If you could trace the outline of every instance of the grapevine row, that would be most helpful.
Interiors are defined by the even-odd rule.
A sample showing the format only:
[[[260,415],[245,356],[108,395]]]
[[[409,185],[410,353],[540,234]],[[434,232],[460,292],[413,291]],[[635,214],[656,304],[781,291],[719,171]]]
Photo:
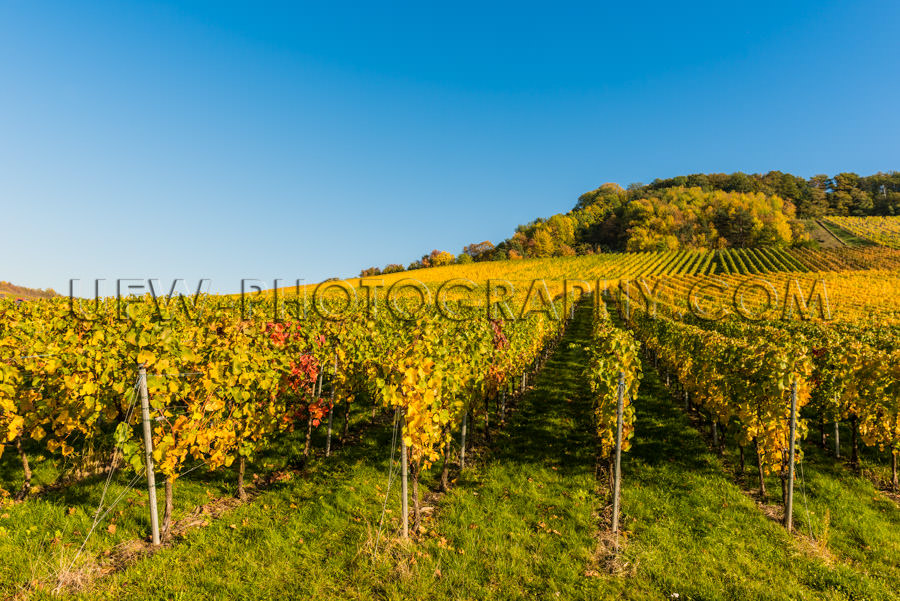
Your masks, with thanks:
[[[191,316],[171,302],[162,312],[150,298],[132,299],[124,320],[113,303],[97,305],[84,320],[73,320],[67,301],[55,300],[18,304],[0,300],[0,441],[20,453],[26,478],[20,497],[28,495],[27,448],[37,448],[69,459],[80,449],[115,445],[125,461],[140,473],[143,463],[138,412],[133,410],[136,366],[145,365],[153,420],[153,460],[167,482],[167,508],[171,508],[171,488],[190,462],[202,462],[210,471],[239,463],[237,494],[243,495],[243,466],[276,437],[297,429],[306,430],[305,454],[309,455],[311,431],[327,423],[330,431],[335,407],[344,407],[345,419],[353,404],[365,398],[378,407],[402,410],[402,437],[408,448],[414,479],[448,451],[448,442],[466,415],[483,416],[503,393],[542,357],[543,348],[560,334],[561,322],[540,312],[522,320],[487,319],[473,310],[459,322],[441,318],[435,311],[423,310],[412,320],[398,321],[382,310],[375,318],[360,310],[336,320],[310,317],[304,320],[275,321],[261,311],[246,316],[236,300],[203,296],[193,304]]]

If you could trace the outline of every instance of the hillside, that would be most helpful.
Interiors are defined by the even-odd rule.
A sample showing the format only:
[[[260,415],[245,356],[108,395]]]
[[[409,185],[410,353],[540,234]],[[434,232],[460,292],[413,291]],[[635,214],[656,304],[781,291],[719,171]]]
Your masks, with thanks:
[[[827,216],[892,216],[900,213],[900,172],[880,173],[863,177],[853,173],[841,173],[833,177],[817,175],[807,179],[776,171],[765,174],[696,174],[656,180],[649,184],[630,184],[627,189],[610,182],[581,195],[571,211],[517,226],[513,235],[497,244],[487,241],[466,245],[458,256],[446,251],[435,250],[408,265],[396,264],[365,269],[360,275],[370,275],[469,262],[582,255],[614,251],[692,250],[731,248],[794,247],[830,248],[841,243],[823,231],[817,219]]]
[[[460,263],[358,279],[326,281],[320,290],[361,300],[377,285],[377,316],[358,305],[337,321],[310,310],[305,320],[274,324],[268,311],[242,311],[232,297],[203,297],[194,316],[156,322],[150,305],[134,308],[153,329],[139,339],[110,313],[88,325],[71,320],[65,298],[29,303],[27,311],[0,311],[0,431],[7,433],[0,468],[0,597],[69,599],[182,598],[511,599],[894,599],[900,564],[900,481],[896,366],[900,363],[900,257],[893,220],[817,219],[822,232],[842,236],[834,248],[779,247],[666,250]],[[534,280],[546,282],[557,316],[534,314],[521,319],[444,319],[430,306],[419,320],[391,320],[390,287],[419,281],[432,304],[446,282],[475,284],[448,296],[477,310],[489,282],[512,281],[517,310]],[[795,321],[748,299],[754,319],[704,319],[688,313],[692,289],[708,283],[702,308],[727,307],[743,285],[762,282],[784,300],[795,279],[807,304]],[[164,542],[151,546],[141,424],[134,411],[141,383],[159,417],[153,439]],[[612,447],[616,391],[622,390],[621,519],[612,531]],[[634,292],[595,297],[565,314],[560,296],[567,278]],[[784,445],[791,420],[798,420],[798,469],[789,488]],[[661,309],[651,317],[641,279]],[[147,378],[135,380],[135,356],[146,362]],[[827,303],[813,293],[819,281],[827,286]],[[300,291],[316,302],[316,284]],[[14,316],[27,313],[26,329]],[[800,415],[788,416],[794,400]]]
[[[17,286],[5,281],[0,281],[0,298],[6,297],[10,298],[37,299],[51,298],[58,295],[53,289],[34,289],[21,286]]]

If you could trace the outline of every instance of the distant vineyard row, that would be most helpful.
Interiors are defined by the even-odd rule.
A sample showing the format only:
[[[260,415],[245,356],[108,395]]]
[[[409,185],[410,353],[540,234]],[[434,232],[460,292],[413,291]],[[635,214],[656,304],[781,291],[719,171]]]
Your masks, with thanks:
[[[873,246],[869,247],[850,247],[822,250],[771,247],[747,249],[657,251],[629,253],[604,253],[586,256],[496,261],[438,267],[410,272],[384,274],[373,277],[388,286],[396,282],[411,278],[430,285],[460,278],[482,283],[487,280],[504,279],[517,283],[540,279],[559,281],[578,278],[589,280],[631,278],[664,275],[752,275],[776,273],[843,272],[870,270],[891,270],[900,268],[900,249]],[[352,279],[347,282],[355,286],[360,280]]]
[[[891,249],[856,249],[852,248],[817,251],[806,249],[786,249],[774,247],[758,248],[661,252],[653,253],[636,253],[624,256],[620,264],[621,276],[738,274],[745,275],[791,272],[845,271],[869,269],[891,269],[900,267],[900,254]]]

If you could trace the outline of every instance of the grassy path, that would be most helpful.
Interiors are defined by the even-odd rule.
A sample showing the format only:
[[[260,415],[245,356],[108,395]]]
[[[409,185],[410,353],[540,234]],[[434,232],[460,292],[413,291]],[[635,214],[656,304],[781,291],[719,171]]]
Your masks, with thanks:
[[[639,398],[635,445],[624,461],[624,546],[615,575],[594,560],[602,505],[595,481],[591,405],[583,375],[591,313],[582,308],[560,346],[489,451],[482,454],[442,498],[428,498],[424,533],[412,546],[382,538],[378,556],[372,554],[385,491],[390,431],[376,428],[359,444],[343,450],[329,461],[316,461],[304,477],[281,483],[224,518],[194,532],[178,544],[96,583],[80,595],[84,598],[197,599],[669,599],[896,599],[892,551],[874,547],[893,543],[892,535],[877,533],[862,546],[843,530],[833,535],[841,546],[837,558],[820,553],[767,517],[739,487],[648,368]],[[806,474],[813,502],[846,503],[869,492],[839,480],[839,475],[816,469]],[[873,500],[862,504],[880,529],[895,521]],[[399,524],[395,484],[386,515],[387,534]]]

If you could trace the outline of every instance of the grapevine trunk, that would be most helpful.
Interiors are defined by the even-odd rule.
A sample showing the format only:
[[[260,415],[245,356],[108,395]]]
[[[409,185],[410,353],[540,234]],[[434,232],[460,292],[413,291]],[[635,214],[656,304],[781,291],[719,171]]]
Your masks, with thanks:
[[[242,501],[247,501],[247,494],[245,488],[246,457],[242,456],[239,459],[238,471],[237,488],[236,496]]]
[[[20,457],[23,469],[24,479],[22,487],[16,498],[18,500],[24,500],[28,495],[30,491],[31,485],[32,472],[30,468],[28,457],[22,445],[21,436],[16,438],[16,448]]]
[[[174,476],[168,476],[165,481],[165,505],[161,539],[164,541],[169,539],[172,524],[174,503],[173,505],[174,481]]]
[[[898,449],[894,447],[891,451],[891,458],[892,480],[892,489],[896,492],[900,487],[900,482],[898,482]]]
[[[758,439],[754,438],[754,442],[757,460],[758,475],[759,477],[760,494],[762,502],[766,502],[767,496],[762,460],[762,456],[760,452],[760,448]]]
[[[348,435],[349,427],[349,423],[351,404],[347,402],[345,411],[344,415],[344,419],[342,432],[341,439],[342,446],[346,441]]]

